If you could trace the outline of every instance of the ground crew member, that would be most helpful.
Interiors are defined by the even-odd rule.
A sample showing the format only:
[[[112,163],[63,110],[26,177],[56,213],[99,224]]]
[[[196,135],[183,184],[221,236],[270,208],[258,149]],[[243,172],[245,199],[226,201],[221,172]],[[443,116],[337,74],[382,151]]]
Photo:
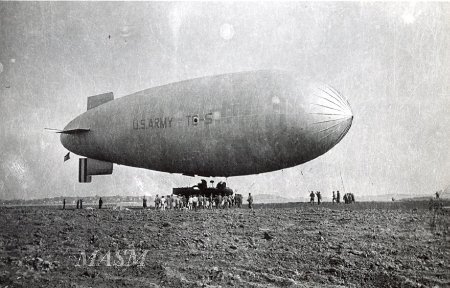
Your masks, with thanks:
[[[332,200],[333,205],[336,201],[336,198],[335,191],[331,192],[333,193]]]
[[[236,200],[238,208],[241,208],[242,204],[242,195],[238,194],[240,195],[236,195]]]
[[[337,194],[336,198],[336,202],[339,203],[340,203],[340,193],[338,189],[336,196]]]
[[[79,209],[79,200],[77,200],[76,209]]]
[[[166,201],[165,196],[162,196],[160,201],[161,203],[161,210],[164,211],[165,211],[166,205]]]
[[[198,195],[194,195],[192,198],[193,209],[196,211],[198,206],[198,200],[199,200],[197,196]],[[206,184],[206,181],[205,182]]]
[[[321,195],[320,191],[317,191],[316,193],[317,197],[318,205],[320,205],[321,201]]]
[[[65,210],[66,201],[64,197],[63,202],[63,210]]]
[[[223,208],[221,207],[222,203],[222,198],[221,194],[219,194],[217,200],[217,208]]]
[[[192,210],[193,206],[193,196],[191,195],[189,196],[188,205],[188,210]]]
[[[310,196],[310,203],[314,203],[314,201],[315,195],[313,191],[311,191]]]
[[[223,198],[223,208],[227,209],[228,208],[229,200],[227,195],[226,194]]]
[[[249,207],[249,209],[253,209],[252,205],[253,201],[253,197],[252,196],[250,192],[247,200]]]
[[[157,194],[154,201],[155,203],[155,210],[158,210],[160,207],[160,203],[161,201],[158,194]]]
[[[200,195],[198,197],[198,208],[202,209],[203,207],[203,197],[204,196]]]
[[[144,209],[147,208],[147,200],[144,195],[143,202],[143,207]]]
[[[103,201],[101,197],[100,196],[99,203],[99,209],[103,209],[102,208]]]

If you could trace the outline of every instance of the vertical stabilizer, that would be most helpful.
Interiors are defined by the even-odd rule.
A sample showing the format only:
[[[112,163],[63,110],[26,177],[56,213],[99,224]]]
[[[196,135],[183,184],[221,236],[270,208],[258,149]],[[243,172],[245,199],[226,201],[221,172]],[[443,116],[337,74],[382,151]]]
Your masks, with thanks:
[[[82,183],[90,183],[92,180],[92,175],[108,175],[112,174],[113,170],[113,163],[87,158],[80,158],[79,161],[79,182]]]
[[[108,92],[110,93],[106,93],[88,97],[87,104],[87,110],[89,110],[96,107],[101,105],[107,102],[114,100],[114,97],[113,92]]]

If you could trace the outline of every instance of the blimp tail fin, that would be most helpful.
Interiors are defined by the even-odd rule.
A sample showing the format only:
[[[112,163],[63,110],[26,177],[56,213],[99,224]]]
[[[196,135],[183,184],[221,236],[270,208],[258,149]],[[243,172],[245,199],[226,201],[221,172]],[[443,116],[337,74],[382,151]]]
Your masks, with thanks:
[[[66,130],[58,131],[55,133],[70,134],[76,134],[88,132],[91,130],[88,128],[77,128],[75,129],[70,129]]]
[[[51,130],[56,132],[54,133],[69,134],[75,134],[88,132],[91,130],[88,128],[79,128],[63,130],[51,128],[43,128],[46,130]]]
[[[108,92],[110,93],[106,93],[92,96],[88,97],[87,102],[87,110],[89,110],[96,107],[101,105],[107,102],[114,100],[114,97],[113,92]]]
[[[90,183],[93,175],[108,175],[112,174],[113,170],[113,163],[87,158],[80,158],[79,161],[79,182],[82,183]]]

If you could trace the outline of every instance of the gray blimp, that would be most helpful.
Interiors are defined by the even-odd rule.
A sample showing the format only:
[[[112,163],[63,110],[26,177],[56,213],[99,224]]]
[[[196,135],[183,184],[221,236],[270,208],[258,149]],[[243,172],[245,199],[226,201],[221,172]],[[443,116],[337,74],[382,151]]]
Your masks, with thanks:
[[[109,93],[88,97],[87,111],[72,120],[61,132],[61,144],[73,153],[86,157],[79,160],[79,182],[90,182],[93,175],[112,174],[113,163],[172,173],[212,177],[217,176],[225,177],[263,173],[295,166],[311,160],[327,152],[343,138],[351,127],[353,116],[349,104],[337,90],[325,84],[310,82],[290,72],[269,70],[262,70],[210,76],[182,81],[148,89],[126,96],[114,99],[113,93]]]

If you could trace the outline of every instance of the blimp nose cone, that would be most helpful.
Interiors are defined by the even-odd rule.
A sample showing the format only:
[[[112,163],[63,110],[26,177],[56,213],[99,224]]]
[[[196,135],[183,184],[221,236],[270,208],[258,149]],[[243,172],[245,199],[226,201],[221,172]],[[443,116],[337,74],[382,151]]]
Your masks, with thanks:
[[[310,106],[310,111],[312,122],[311,124],[316,135],[316,139],[323,145],[327,147],[328,149],[340,142],[350,129],[353,121],[353,114],[350,106],[348,102],[338,91],[331,87],[326,85],[320,85],[314,87],[313,97]]]

